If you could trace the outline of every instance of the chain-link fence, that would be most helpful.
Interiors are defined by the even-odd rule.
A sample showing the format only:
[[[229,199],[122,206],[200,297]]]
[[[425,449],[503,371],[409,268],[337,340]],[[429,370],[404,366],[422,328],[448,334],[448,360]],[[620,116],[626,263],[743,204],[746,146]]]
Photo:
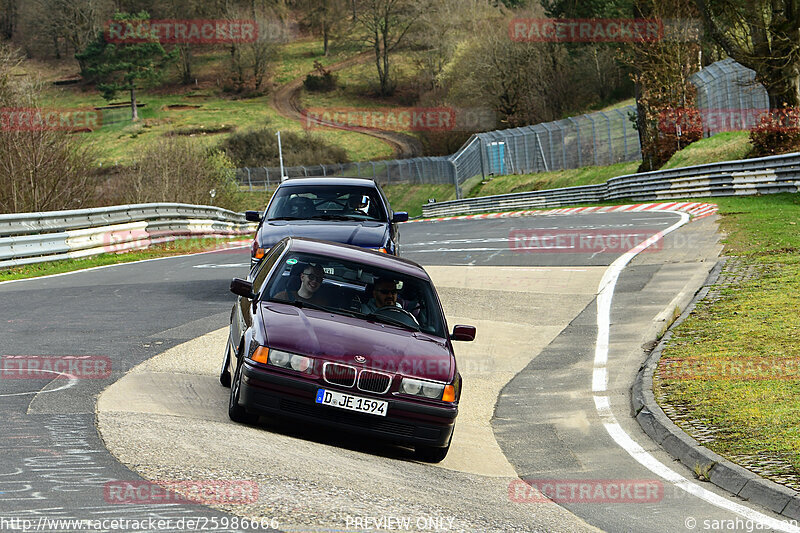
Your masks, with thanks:
[[[525,127],[474,134],[454,155],[328,165],[290,167],[283,170],[288,178],[306,176],[348,176],[372,178],[382,185],[405,183],[412,184],[455,184],[459,188],[470,178],[481,176],[532,173],[641,160],[640,143],[634,120],[636,111],[634,104],[618,108]],[[729,58],[711,65],[692,76],[691,81],[697,88],[697,107],[701,112],[706,136],[733,129],[749,129],[756,121],[759,113],[768,108],[768,98],[763,86],[754,81],[755,73]],[[250,189],[270,189],[280,182],[280,168],[238,168],[237,176],[240,183]]]
[[[766,89],[759,83],[755,81],[755,72],[729,58],[714,63],[691,76],[690,80],[697,89],[696,106],[702,117],[704,136],[707,137],[723,131],[742,130],[749,130],[756,124],[760,114],[769,110],[769,101]]]
[[[594,165],[605,165],[626,161],[634,161],[641,158],[638,134],[631,119],[636,108],[630,105],[622,108],[573,117],[558,121],[519,128],[475,134],[454,154],[450,156],[416,158],[328,165],[289,167],[284,169],[284,175],[290,178],[308,176],[344,176],[372,178],[382,185],[400,184],[462,184],[471,177],[536,172]],[[252,190],[273,188],[280,180],[280,169],[265,167],[238,168],[237,176],[240,183]]]

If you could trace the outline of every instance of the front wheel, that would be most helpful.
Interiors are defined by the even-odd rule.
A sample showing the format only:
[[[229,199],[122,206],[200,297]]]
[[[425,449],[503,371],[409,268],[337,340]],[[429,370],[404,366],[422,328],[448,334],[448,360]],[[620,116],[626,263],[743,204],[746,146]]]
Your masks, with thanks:
[[[258,417],[248,412],[244,407],[239,404],[239,400],[244,363],[240,361],[237,367],[236,372],[231,385],[231,390],[229,400],[228,413],[231,420],[238,423],[254,423]]]

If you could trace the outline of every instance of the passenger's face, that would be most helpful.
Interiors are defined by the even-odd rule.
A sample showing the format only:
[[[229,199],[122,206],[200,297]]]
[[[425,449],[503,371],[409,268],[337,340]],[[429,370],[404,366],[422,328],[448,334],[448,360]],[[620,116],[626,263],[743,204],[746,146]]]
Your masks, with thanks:
[[[378,307],[395,306],[397,301],[397,293],[398,293],[395,282],[387,281],[389,282],[379,282],[375,287],[373,291],[373,295],[378,306]]]
[[[322,268],[307,267],[301,275],[301,283],[306,289],[312,293],[319,289],[324,278],[324,272]]]

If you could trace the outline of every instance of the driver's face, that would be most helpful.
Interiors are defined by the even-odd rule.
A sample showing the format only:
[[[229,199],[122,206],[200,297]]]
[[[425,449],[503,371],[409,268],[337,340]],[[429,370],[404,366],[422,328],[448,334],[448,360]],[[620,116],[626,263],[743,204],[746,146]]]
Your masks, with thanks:
[[[387,282],[381,282],[376,285],[373,291],[373,296],[379,307],[395,306],[397,301],[397,292],[396,283],[391,281]]]

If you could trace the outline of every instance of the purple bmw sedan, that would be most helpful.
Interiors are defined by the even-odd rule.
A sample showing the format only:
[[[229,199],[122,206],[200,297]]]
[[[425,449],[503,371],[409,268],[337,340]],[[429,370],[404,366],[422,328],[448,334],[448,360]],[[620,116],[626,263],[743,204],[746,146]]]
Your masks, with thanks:
[[[246,279],[232,279],[231,289],[238,297],[231,314],[230,332],[220,376],[221,384],[231,387],[228,416],[236,422],[253,422],[261,415],[280,415],[413,446],[418,459],[439,463],[448,453],[457,414],[462,382],[455,360],[451,340],[470,341],[475,338],[475,327],[456,325],[450,333],[436,292],[426,271],[414,262],[352,246],[301,238],[286,238],[274,245]]]

